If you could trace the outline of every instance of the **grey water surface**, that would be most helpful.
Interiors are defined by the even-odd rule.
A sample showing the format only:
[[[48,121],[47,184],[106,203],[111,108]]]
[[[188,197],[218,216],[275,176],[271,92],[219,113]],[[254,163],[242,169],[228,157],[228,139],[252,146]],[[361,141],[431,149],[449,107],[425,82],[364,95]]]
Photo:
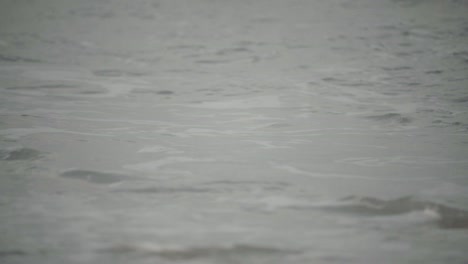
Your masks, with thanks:
[[[356,263],[468,263],[468,43],[468,1],[462,0],[237,0],[0,0],[0,263],[71,264],[100,263],[243,263]]]

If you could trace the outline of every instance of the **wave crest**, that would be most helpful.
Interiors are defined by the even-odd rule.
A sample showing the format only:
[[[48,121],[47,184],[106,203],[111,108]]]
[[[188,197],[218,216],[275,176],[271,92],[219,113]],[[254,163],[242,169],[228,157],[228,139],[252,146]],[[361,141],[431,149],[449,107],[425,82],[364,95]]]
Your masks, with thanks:
[[[461,209],[452,207],[438,203],[427,201],[420,201],[410,197],[403,197],[390,200],[386,200],[373,197],[349,196],[340,200],[340,203],[325,206],[324,209],[345,213],[350,213],[365,216],[387,216],[414,213],[415,212],[423,212],[430,218],[436,222],[439,227],[448,229],[459,228],[468,228],[468,211]]]

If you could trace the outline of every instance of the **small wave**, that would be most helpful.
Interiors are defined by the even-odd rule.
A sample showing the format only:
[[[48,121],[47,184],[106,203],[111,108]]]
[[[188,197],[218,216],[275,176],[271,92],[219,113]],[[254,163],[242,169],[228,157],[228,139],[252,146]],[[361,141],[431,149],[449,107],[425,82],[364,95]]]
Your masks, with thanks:
[[[468,96],[464,96],[462,97],[456,98],[452,100],[453,102],[460,103],[464,103],[468,102]]]
[[[184,247],[163,247],[156,245],[149,244],[133,245],[124,244],[114,246],[102,251],[114,254],[134,254],[150,256],[156,256],[165,259],[175,261],[185,261],[208,258],[215,258],[220,259],[229,258],[229,259],[237,257],[244,259],[247,257],[271,256],[272,257],[283,255],[298,254],[300,251],[286,249],[282,249],[271,247],[240,244],[228,246]]]
[[[251,50],[245,47],[231,47],[233,48],[228,48],[222,49],[216,52],[216,55],[222,56],[227,55],[229,55],[241,53],[250,53],[251,51]]]
[[[74,88],[78,87],[74,85],[60,84],[50,84],[46,85],[42,85],[22,86],[8,87],[5,89],[10,90],[52,90],[65,89]]]
[[[124,192],[136,193],[145,194],[162,194],[195,193],[202,193],[215,192],[215,190],[207,188],[184,187],[183,187],[145,187],[147,188],[125,189],[120,189],[117,191]]]
[[[32,58],[28,58],[19,56],[11,55],[0,54],[0,62],[15,62],[34,63],[38,63],[42,62],[41,60]]]
[[[141,94],[148,95],[146,94],[163,95],[173,95],[174,93],[174,91],[168,90],[155,90],[143,88],[136,88],[130,91],[133,94]]]
[[[93,73],[93,75],[100,77],[137,77],[144,76],[145,74],[141,72],[128,71],[116,69],[102,69],[98,70],[95,70],[91,73]]]
[[[21,86],[15,86],[4,88],[7,90],[16,93],[26,94],[33,95],[44,95],[48,96],[53,95],[57,96],[58,95],[65,96],[88,95],[103,94],[107,93],[107,89],[97,86],[83,86],[71,84],[46,84],[42,85],[38,84],[39,85]]]
[[[426,201],[420,201],[416,200],[411,197],[404,197],[391,200],[385,200],[372,197],[350,196],[340,200],[340,203],[324,206],[323,209],[345,213],[350,213],[363,216],[389,216],[407,214],[413,214],[418,212],[422,212],[429,218],[435,221],[439,227],[448,229],[459,228],[468,228],[468,211],[461,209],[450,207],[442,204]]]
[[[221,101],[203,102],[199,104],[190,105],[190,107],[202,108],[209,109],[221,109],[219,110],[228,109],[243,109],[266,108],[277,108],[282,107],[282,102],[278,96],[265,95],[267,96],[262,96],[231,100],[227,101]]]
[[[41,157],[41,153],[37,150],[29,148],[18,148],[16,149],[8,149],[4,150],[0,149],[0,160],[12,161],[25,160],[33,160],[37,159]]]
[[[130,177],[125,175],[115,173],[103,172],[87,170],[73,169],[75,170],[69,170],[61,173],[60,176],[64,178],[75,179],[85,181],[96,184],[111,184],[119,182]]]
[[[189,163],[206,162],[208,163],[217,161],[215,159],[207,158],[196,158],[180,156],[171,156],[169,157],[163,158],[159,160],[142,163],[126,165],[125,164],[124,168],[132,170],[143,171],[149,171],[153,172],[162,168],[163,167],[174,164],[183,163]]]
[[[14,250],[0,250],[0,258],[2,257],[19,256],[24,256],[28,254],[25,251],[17,249],[12,249]]]
[[[397,66],[393,67],[382,67],[383,70],[388,71],[405,71],[412,70],[413,68],[409,66]]]
[[[231,62],[228,60],[213,60],[208,59],[204,60],[199,60],[195,61],[196,63],[201,64],[222,64]]]
[[[387,114],[378,115],[366,116],[365,118],[376,121],[381,122],[388,123],[399,124],[403,125],[408,124],[412,122],[412,120],[411,118],[401,114],[397,113],[385,113]]]

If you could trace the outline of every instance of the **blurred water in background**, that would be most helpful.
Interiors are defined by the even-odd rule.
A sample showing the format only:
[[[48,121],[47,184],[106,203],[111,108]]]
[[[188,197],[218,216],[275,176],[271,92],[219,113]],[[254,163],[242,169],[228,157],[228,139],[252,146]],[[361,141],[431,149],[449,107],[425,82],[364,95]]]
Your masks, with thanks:
[[[197,0],[91,0],[0,0],[0,263],[466,263],[468,235],[468,1],[404,0],[257,1]]]

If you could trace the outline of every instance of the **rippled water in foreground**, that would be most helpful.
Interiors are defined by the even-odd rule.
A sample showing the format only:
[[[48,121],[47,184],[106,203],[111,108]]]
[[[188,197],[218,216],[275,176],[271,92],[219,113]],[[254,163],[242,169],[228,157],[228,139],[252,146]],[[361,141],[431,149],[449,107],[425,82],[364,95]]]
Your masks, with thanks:
[[[404,0],[258,1],[188,0],[91,0],[2,0],[0,12],[0,263],[384,263],[467,263],[468,223],[468,1]]]

